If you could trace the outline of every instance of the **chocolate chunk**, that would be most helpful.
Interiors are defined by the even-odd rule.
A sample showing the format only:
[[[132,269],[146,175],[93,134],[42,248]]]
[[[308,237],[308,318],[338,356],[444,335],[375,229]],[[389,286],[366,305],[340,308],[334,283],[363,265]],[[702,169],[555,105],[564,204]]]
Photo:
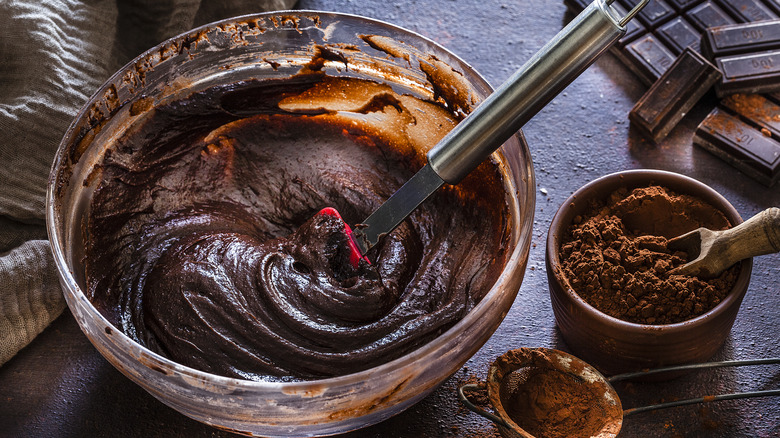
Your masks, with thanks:
[[[721,2],[722,7],[739,20],[745,22],[749,22],[774,19],[778,16],[759,0],[730,0]]]
[[[723,74],[721,82],[715,87],[719,97],[737,93],[759,93],[780,91],[780,19],[751,23],[720,26],[708,29],[702,36],[702,52],[714,61]]]
[[[723,74],[721,81],[715,86],[718,97],[739,93],[760,93],[780,91],[780,49],[775,51],[763,52],[752,54],[722,57],[715,60],[716,65]]]
[[[724,56],[752,53],[780,48],[780,19],[767,21],[720,26],[707,29],[702,36],[701,45],[701,52],[711,60]]]
[[[710,27],[712,27],[736,23],[736,21],[727,14],[720,8],[711,1],[707,1],[693,8],[685,14],[691,23],[702,31]]]
[[[629,65],[632,69],[646,84],[651,85],[671,66],[675,59],[674,53],[652,34],[648,34],[627,45],[625,49],[625,55],[630,60]]]
[[[682,17],[677,17],[658,28],[655,32],[661,40],[676,54],[680,54],[686,47],[691,47],[694,51],[699,51],[701,35],[699,31],[695,28]]]
[[[756,119],[771,119],[780,118],[780,108],[776,108],[775,114],[764,114],[758,117],[753,113],[757,108],[751,105],[745,108],[753,108],[742,112],[752,117],[745,119],[733,114],[722,108],[715,108],[698,127],[694,136],[694,143],[702,147],[723,159],[741,171],[767,186],[771,186],[776,183],[780,174],[780,143],[776,134],[767,128],[762,128],[756,123]]]
[[[720,72],[700,54],[690,48],[686,48],[665,73],[650,88],[629,113],[629,120],[646,136],[657,142],[665,137],[720,77]]]

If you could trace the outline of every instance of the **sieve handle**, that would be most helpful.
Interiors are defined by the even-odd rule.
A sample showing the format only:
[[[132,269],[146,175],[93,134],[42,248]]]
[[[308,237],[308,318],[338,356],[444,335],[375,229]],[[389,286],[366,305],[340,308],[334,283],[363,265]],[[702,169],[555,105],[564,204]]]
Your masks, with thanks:
[[[748,398],[780,396],[780,389],[763,390],[748,392],[725,394],[714,395],[663,403],[628,409],[623,411],[623,417],[649,411],[669,408],[695,404],[727,400],[732,400]]]
[[[614,0],[596,0],[587,7],[515,73],[442,139],[427,155],[428,163],[439,177],[447,183],[456,184],[475,168],[518,130],[577,77],[626,32],[626,23],[650,0],[642,0],[625,16],[619,17],[617,11],[610,6]]]
[[[510,425],[502,418],[476,406],[466,397],[464,390],[478,390],[479,386],[475,384],[466,384],[458,387],[458,399],[470,410],[497,424],[512,431],[513,427]]]
[[[628,380],[649,375],[655,374],[689,370],[697,370],[715,368],[760,365],[780,364],[780,357],[775,357],[771,358],[721,361],[679,365],[614,375],[606,380],[611,384],[617,381]],[[623,417],[654,410],[663,409],[687,405],[725,400],[730,400],[759,397],[780,396],[780,389],[773,389],[748,392],[712,395],[650,405],[627,409],[623,410]]]

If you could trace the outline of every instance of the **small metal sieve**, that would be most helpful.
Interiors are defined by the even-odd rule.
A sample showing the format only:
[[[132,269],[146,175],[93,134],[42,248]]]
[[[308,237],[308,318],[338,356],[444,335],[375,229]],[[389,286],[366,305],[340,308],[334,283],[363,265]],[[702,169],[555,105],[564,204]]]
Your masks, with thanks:
[[[780,358],[714,362],[667,367],[622,374],[606,378],[593,367],[580,359],[562,351],[542,348],[522,348],[509,351],[495,360],[489,369],[486,384],[489,401],[495,412],[491,413],[477,406],[466,397],[465,392],[481,389],[479,384],[463,384],[458,390],[458,398],[470,410],[494,422],[504,438],[539,438],[576,437],[608,438],[617,436],[622,426],[623,418],[629,415],[647,411],[705,402],[764,396],[780,396],[780,389],[708,396],[645,406],[623,410],[620,400],[611,382],[633,379],[654,374],[720,367],[771,364],[780,364]]]

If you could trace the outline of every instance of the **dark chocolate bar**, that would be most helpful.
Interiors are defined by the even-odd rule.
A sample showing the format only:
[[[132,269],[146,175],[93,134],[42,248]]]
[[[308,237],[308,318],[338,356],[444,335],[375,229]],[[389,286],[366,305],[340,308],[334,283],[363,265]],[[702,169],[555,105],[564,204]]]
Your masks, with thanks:
[[[723,106],[715,108],[698,127],[694,136],[694,144],[702,147],[725,160],[741,171],[768,186],[775,184],[780,176],[780,144],[776,122],[767,126],[767,121],[780,120],[780,106],[759,95],[735,95],[723,100]]]
[[[780,0],[651,0],[628,25],[627,33],[610,50],[648,86],[652,85],[666,70],[673,60],[687,47],[703,51],[699,46],[702,39],[702,33],[709,28],[726,25],[764,20],[780,20]],[[578,13],[590,4],[590,0],[562,0],[572,12]],[[626,11],[634,7],[641,0],[617,0],[612,5]],[[750,88],[739,88],[735,86],[734,90],[723,91],[726,93],[750,91]]]
[[[741,21],[748,22],[776,19],[778,16],[760,0],[728,0],[726,1],[721,1],[721,6],[734,17]]]
[[[674,54],[656,37],[652,34],[647,34],[630,43],[625,47],[623,55],[630,60],[627,64],[645,83],[650,84],[654,83],[669,67],[674,62],[675,58]]]
[[[780,91],[780,50],[743,55],[736,55],[717,58],[714,63],[722,73],[721,81],[715,86],[718,97],[739,93],[749,94],[754,93],[763,93]]]
[[[629,114],[629,120],[646,136],[657,142],[664,138],[696,103],[718,80],[721,74],[713,65],[697,52],[687,47],[656,83],[654,83],[637,103]]]
[[[660,27],[655,31],[659,38],[676,54],[680,54],[685,48],[690,47],[697,52],[700,51],[700,34],[684,17],[677,17]]]
[[[735,24],[715,27],[707,29],[702,36],[701,43],[701,52],[711,61],[721,57],[776,49],[780,49],[780,19],[766,21]]]
[[[664,137],[690,108],[685,108],[698,99],[696,95],[709,88],[704,80],[711,75],[688,64],[697,61],[691,52],[707,50],[702,35],[708,28],[736,24],[780,19],[780,0],[652,0],[632,22],[626,35],[610,50],[651,89],[635,106],[630,115],[633,125],[656,141]],[[712,63],[725,71],[716,87],[720,97],[733,93],[778,90],[778,95],[770,95],[759,107],[757,101],[751,101],[752,108],[773,115],[767,120],[738,107],[746,104],[741,93],[721,100],[721,106],[712,112],[696,130],[695,142],[730,162],[743,171],[769,185],[776,183],[780,171],[780,108],[776,105],[780,100],[780,89],[771,84],[780,82],[780,63],[779,46],[762,45],[754,40],[748,48],[761,54],[748,59],[745,47],[713,50]],[[562,0],[572,12],[578,13],[590,4],[590,0]],[[626,11],[635,5],[639,0],[618,0]],[[655,82],[665,74],[664,81]],[[680,65],[675,64],[678,56]]]
[[[706,1],[686,12],[686,16],[692,24],[702,30],[712,27],[736,23],[736,20],[731,17],[715,4],[710,1]]]

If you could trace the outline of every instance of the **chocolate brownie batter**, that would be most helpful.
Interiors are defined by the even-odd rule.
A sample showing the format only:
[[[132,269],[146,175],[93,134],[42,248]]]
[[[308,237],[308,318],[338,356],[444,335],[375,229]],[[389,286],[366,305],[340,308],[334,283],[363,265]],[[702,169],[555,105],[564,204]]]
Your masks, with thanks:
[[[458,122],[457,112],[440,100],[427,100],[371,81],[306,74],[283,80],[256,81],[214,87],[148,110],[104,155],[87,222],[86,271],[89,297],[106,316],[132,338],[172,360],[211,373],[256,380],[298,380],[343,375],[383,364],[426,344],[458,321],[485,295],[502,270],[508,236],[508,208],[499,165],[486,162],[456,187],[444,187],[368,254],[370,261],[352,266],[343,225],[336,217],[314,214],[324,207],[335,207],[352,226],[372,212],[423,165],[425,152]]]

